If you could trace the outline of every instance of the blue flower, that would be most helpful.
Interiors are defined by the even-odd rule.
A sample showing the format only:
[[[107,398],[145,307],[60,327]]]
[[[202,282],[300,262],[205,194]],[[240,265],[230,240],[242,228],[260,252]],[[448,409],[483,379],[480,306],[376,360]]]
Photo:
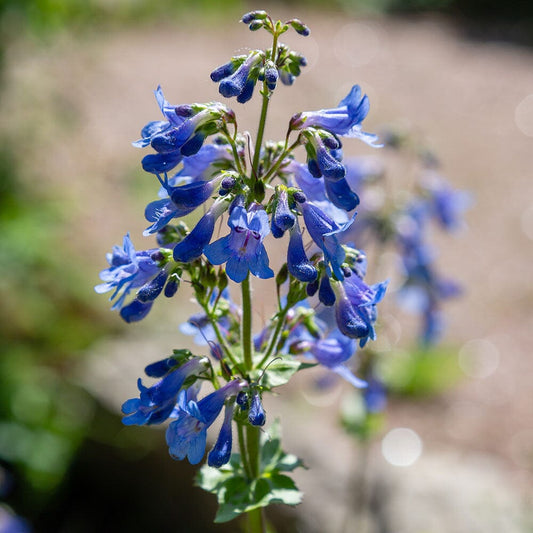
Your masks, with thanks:
[[[262,405],[260,392],[257,388],[252,391],[252,396],[249,409],[248,416],[248,420],[251,425],[256,426],[263,426],[266,421],[266,417],[265,412]]]
[[[126,425],[146,425],[159,424],[168,419],[176,405],[178,394],[187,378],[195,374],[205,371],[207,367],[207,358],[194,358],[179,367],[171,367],[168,372],[163,378],[150,388],[143,386],[140,377],[138,381],[140,397],[127,400],[122,406],[122,412],[126,415],[121,421]],[[168,365],[168,359],[164,360]],[[161,369],[157,366],[156,371]],[[158,362],[160,367],[162,362]]]
[[[179,330],[186,335],[193,335],[195,344],[200,345],[212,345],[217,339],[214,329],[208,316],[205,313],[201,312],[193,315],[184,323],[179,326]],[[219,304],[223,302],[227,312],[218,316],[217,321],[222,333],[226,336],[229,332],[231,324],[228,315],[238,316],[240,313],[240,308],[230,298],[229,290],[225,288],[220,295],[217,289],[214,290],[209,302],[212,306],[217,300]],[[221,306],[217,305],[220,311]]]
[[[227,98],[236,97],[239,103],[245,103],[252,97],[253,91],[259,75],[259,67],[263,60],[263,56],[262,52],[256,50],[251,52],[241,64],[237,67],[242,57],[235,58],[230,62],[216,69],[211,74],[211,79],[216,82],[220,82],[219,89],[220,94]]]
[[[350,277],[345,277],[343,283],[335,283],[333,288],[336,292],[335,315],[338,328],[347,337],[358,339],[361,347],[365,345],[368,339],[375,340],[376,336],[374,328],[374,324],[377,318],[377,311],[376,304],[380,302],[384,296],[388,283],[387,281],[368,286],[357,274],[353,273]]]
[[[387,392],[384,384],[378,377],[372,376],[367,381],[368,385],[363,392],[363,398],[366,409],[369,413],[378,413],[384,410],[387,402]]]
[[[309,172],[316,178],[324,177],[325,179],[335,181],[344,177],[346,172],[345,168],[341,162],[342,158],[341,144],[338,138],[333,134],[314,128],[306,128],[302,134],[301,140],[305,145],[307,156],[307,164]]]
[[[359,204],[359,198],[357,194],[353,192],[345,178],[336,181],[328,180],[324,180],[327,195],[331,202],[338,208],[346,211],[350,211],[356,208]]]
[[[324,129],[336,135],[348,137],[357,138],[372,146],[376,146],[377,136],[362,131],[361,123],[367,116],[369,109],[369,101],[366,95],[362,96],[360,86],[354,85],[346,97],[340,102],[336,108],[322,110],[311,112],[302,112],[292,117],[291,122],[292,129],[300,129],[312,126]]]
[[[289,207],[287,189],[284,187],[278,187],[274,201],[273,213],[271,219],[271,229],[272,233],[275,238],[281,238],[286,231],[294,226],[296,219],[295,215],[291,211]]]
[[[228,402],[225,406],[225,410],[224,419],[216,442],[208,455],[208,464],[209,466],[218,468],[229,462],[231,456],[232,446],[232,425],[234,406],[234,402]]]
[[[429,212],[444,230],[451,231],[460,228],[463,224],[463,213],[470,205],[472,201],[471,195],[464,191],[454,189],[439,175],[428,172],[422,184],[422,186],[429,195],[428,201],[429,205]]]
[[[300,228],[297,219],[290,231],[290,237],[287,254],[287,266],[289,271],[294,277],[300,281],[309,283],[317,279],[317,270],[311,263],[307,257],[304,247]]]
[[[307,198],[311,202],[339,224],[343,224],[349,221],[349,217],[346,213],[345,205],[341,206],[336,197],[338,189],[329,187],[333,182],[327,180],[317,179],[312,176],[306,165],[292,160],[284,167],[284,171],[292,174],[295,185],[301,189]],[[343,181],[341,178],[337,183]],[[326,188],[326,181],[328,185]]]
[[[205,248],[204,253],[211,264],[216,265],[226,263],[226,272],[229,278],[239,284],[245,279],[249,272],[262,279],[273,277],[274,273],[270,268],[267,253],[262,241],[269,232],[268,217],[264,210],[252,208],[248,211],[241,205],[236,205],[231,212],[228,221],[228,225],[231,229],[230,234],[214,242]]]
[[[236,379],[198,401],[191,400],[181,406],[178,412],[178,418],[169,425],[166,434],[166,440],[169,447],[169,453],[174,459],[183,460],[186,456],[191,464],[198,464],[204,456],[207,436],[207,430],[213,423],[218,416],[227,398],[234,396],[246,386],[246,382]]]
[[[357,388],[362,388],[367,386],[366,381],[357,378],[344,363],[350,359],[356,351],[356,344],[354,340],[342,334],[339,330],[335,329],[326,337],[315,341],[309,344],[309,351],[318,363],[339,375]]]
[[[184,262],[190,262],[200,257],[209,243],[213,233],[216,220],[227,208],[227,202],[223,201],[216,201],[187,236],[174,247],[173,256],[175,261]]]
[[[105,255],[110,267],[100,272],[100,278],[104,283],[96,286],[95,291],[100,294],[114,290],[109,300],[117,299],[111,309],[121,309],[126,298],[132,289],[141,287],[156,277],[161,271],[161,267],[152,259],[152,255],[158,251],[157,249],[142,251],[136,251],[131,241],[129,234],[126,234],[123,240],[123,247],[113,246],[112,253]]]
[[[144,157],[142,163],[143,169],[148,172],[159,174],[167,172],[173,168],[186,156],[190,156],[197,153],[201,148],[206,137],[214,132],[212,125],[221,119],[230,121],[234,120],[233,112],[222,104],[217,102],[177,106],[170,105],[164,97],[160,86],[155,92],[157,101],[166,121],[152,121],[145,126],[141,133],[141,138],[132,144],[137,147],[144,147],[149,145],[156,150],[157,154],[150,154]]]
[[[340,226],[325,213],[311,202],[305,202],[300,204],[306,226],[315,244],[323,251],[325,260],[330,264],[334,274],[340,280],[344,279],[344,275],[341,266],[345,258],[345,253],[343,248],[338,239],[337,235],[347,229],[353,221],[353,218],[346,223]]]

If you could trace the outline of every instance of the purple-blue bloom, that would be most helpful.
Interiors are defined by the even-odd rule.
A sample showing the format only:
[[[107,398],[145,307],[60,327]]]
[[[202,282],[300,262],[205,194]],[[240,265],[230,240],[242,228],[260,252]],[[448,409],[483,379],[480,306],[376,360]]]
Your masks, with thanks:
[[[264,409],[262,405],[261,397],[259,389],[254,389],[252,393],[248,415],[248,420],[251,425],[256,426],[263,426],[266,421],[266,417]]]
[[[336,292],[335,315],[338,328],[345,336],[358,339],[361,347],[365,345],[368,339],[375,340],[376,336],[374,328],[374,324],[377,318],[377,311],[376,304],[380,302],[384,296],[388,284],[388,280],[371,286],[366,285],[362,279],[354,273],[350,277],[346,277],[343,283],[334,283],[334,289]]]
[[[309,351],[317,361],[320,364],[331,370],[346,380],[354,386],[358,388],[366,387],[366,382],[356,377],[344,363],[352,357],[356,350],[356,344],[354,340],[342,334],[339,330],[335,329],[326,337],[309,343]]]
[[[298,114],[292,117],[290,126],[294,129],[302,129],[312,126],[324,129],[336,135],[357,138],[372,146],[376,146],[377,136],[362,131],[361,123],[367,116],[369,109],[369,101],[366,95],[362,96],[361,90],[359,85],[354,85],[346,97],[340,102],[336,108],[324,109],[318,111],[304,112]]]
[[[187,378],[195,374],[201,373],[207,369],[207,358],[194,358],[179,367],[171,367],[169,372],[159,381],[150,388],[143,386],[141,379],[137,380],[140,393],[140,397],[127,400],[122,406],[122,412],[126,415],[121,421],[126,425],[149,425],[161,423],[168,419],[173,411],[177,401],[178,394]]]
[[[184,262],[190,262],[200,257],[209,243],[213,233],[216,220],[227,208],[227,202],[223,201],[216,201],[199,221],[190,233],[174,247],[173,256],[175,261]]]
[[[232,71],[230,64],[226,64],[212,72],[211,78],[216,82],[220,81],[219,90],[220,94],[227,98],[236,96],[239,103],[246,103],[252,96],[259,72],[258,68],[262,60],[262,53],[259,51],[252,51],[239,67]]]
[[[296,220],[290,231],[290,237],[287,254],[287,266],[289,271],[294,277],[300,281],[309,283],[317,279],[317,270],[308,259],[304,248],[302,236],[298,221]]]
[[[241,205],[236,205],[231,212],[228,221],[228,225],[231,229],[230,234],[214,242],[205,248],[204,253],[211,264],[216,265],[226,263],[226,272],[229,278],[240,284],[247,276],[249,272],[262,279],[273,277],[274,273],[270,267],[266,250],[263,244],[263,239],[269,232],[268,216],[263,209],[256,209],[253,205],[248,211]]]
[[[341,162],[340,142],[333,136],[327,136],[322,132],[314,128],[308,128],[304,137],[306,141],[305,145],[307,154],[307,164],[309,172],[316,178],[324,177],[325,180],[337,181],[345,176],[346,172],[345,168]]]
[[[191,400],[179,407],[177,419],[170,424],[166,433],[166,440],[169,447],[169,453],[174,459],[183,460],[186,456],[191,464],[198,464],[204,456],[206,444],[207,430],[213,423],[218,416],[227,398],[237,395],[247,384],[244,380],[236,379],[231,381],[224,386],[198,401]]]
[[[152,255],[159,250],[153,249],[145,251],[136,251],[132,243],[128,232],[124,237],[122,249],[118,246],[114,246],[111,253],[107,253],[106,257],[110,267],[100,272],[100,278],[104,283],[96,286],[95,291],[100,294],[114,290],[109,300],[117,299],[111,309],[120,309],[124,306],[124,302],[130,291],[143,286],[157,276],[161,271],[161,267],[152,259]]]
[[[275,238],[280,238],[284,235],[285,231],[293,227],[297,217],[290,211],[288,200],[288,194],[286,188],[278,188],[273,211],[271,218],[271,229],[272,233]]]
[[[353,219],[342,225],[338,224],[319,208],[311,202],[305,202],[300,205],[303,215],[306,227],[311,237],[317,246],[323,251],[326,262],[330,264],[334,274],[340,280],[345,279],[341,266],[345,258],[345,253],[338,239],[337,235],[347,229],[353,221]]]
[[[234,406],[234,402],[226,402],[224,418],[216,443],[208,454],[208,464],[209,466],[218,468],[229,462],[231,456],[232,446],[232,425]]]
[[[429,213],[439,224],[442,228],[448,231],[452,231],[460,228],[463,224],[463,213],[470,205],[472,201],[471,195],[464,191],[454,189],[439,175],[428,172],[423,181],[422,186],[429,195],[428,201]]]
[[[172,169],[186,156],[190,156],[197,153],[201,148],[206,137],[212,133],[208,125],[222,118],[233,120],[233,112],[221,103],[215,102],[204,104],[173,106],[168,103],[164,97],[161,88],[159,86],[155,92],[157,101],[166,121],[152,121],[145,126],[141,133],[141,138],[132,144],[137,147],[144,147],[149,145],[156,150],[157,154],[150,154],[143,158],[142,165],[147,172],[161,174]]]

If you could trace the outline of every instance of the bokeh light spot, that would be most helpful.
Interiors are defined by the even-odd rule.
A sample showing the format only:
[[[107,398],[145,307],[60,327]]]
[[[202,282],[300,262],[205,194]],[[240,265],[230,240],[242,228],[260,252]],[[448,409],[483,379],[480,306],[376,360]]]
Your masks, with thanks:
[[[496,371],[500,362],[500,356],[497,347],[490,341],[486,339],[474,339],[465,343],[461,348],[458,355],[458,359],[459,365],[465,374],[471,378],[480,379],[486,378]]]
[[[416,432],[408,428],[395,428],[387,433],[383,439],[381,445],[382,453],[386,461],[392,465],[405,467],[413,465],[421,455],[423,447],[422,441]]]
[[[515,122],[517,126],[526,136],[533,137],[533,94],[530,94],[523,99],[517,106],[515,110]]]

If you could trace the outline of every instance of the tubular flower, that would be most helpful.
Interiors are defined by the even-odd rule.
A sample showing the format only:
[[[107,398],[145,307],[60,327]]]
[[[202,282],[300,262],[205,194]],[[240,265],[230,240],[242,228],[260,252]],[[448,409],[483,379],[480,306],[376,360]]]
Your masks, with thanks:
[[[265,424],[266,418],[265,412],[261,401],[261,397],[260,393],[258,389],[254,389],[252,393],[248,415],[248,420],[251,425],[258,426],[262,426]]]
[[[342,212],[354,210],[359,204],[359,197],[351,188],[346,178],[342,177],[337,180],[333,180],[329,179],[319,180],[314,177],[306,166],[295,161],[290,161],[284,168],[285,171],[291,173],[297,186],[300,187],[308,199],[318,206],[332,218],[338,222],[344,222],[348,220],[347,215]]]
[[[176,405],[178,394],[187,378],[195,374],[205,371],[207,367],[207,358],[194,358],[179,367],[171,367],[163,378],[150,388],[143,386],[140,377],[138,381],[140,397],[127,400],[122,406],[122,412],[126,415],[121,421],[126,425],[149,425],[162,423],[170,416]],[[158,362],[160,367],[162,363],[167,363],[168,359]],[[153,370],[155,363],[148,368]]]
[[[277,192],[275,199],[274,210],[271,219],[271,229],[272,233],[275,238],[280,238],[284,235],[285,231],[293,227],[295,223],[296,219],[295,215],[291,212],[289,206],[287,189],[284,187],[279,187],[276,192]]]
[[[228,402],[225,406],[225,411],[224,418],[216,443],[208,455],[208,464],[209,466],[218,468],[229,462],[231,456],[232,444],[232,425],[234,406],[234,402]]]
[[[340,160],[341,153],[338,149],[342,146],[336,137],[327,134],[315,128],[308,128],[303,135],[307,156],[307,163],[309,171],[315,178],[319,178],[323,176],[325,180],[337,181],[345,176],[346,170]]]
[[[142,161],[142,166],[145,171],[157,174],[167,172],[173,168],[186,156],[190,156],[197,153],[201,148],[206,137],[217,131],[216,122],[222,119],[231,121],[234,119],[232,111],[222,104],[217,102],[177,106],[170,105],[164,97],[160,86],[155,92],[157,101],[166,120],[149,122],[141,131],[141,138],[132,144],[137,147],[145,147],[149,145],[158,153],[145,156]]]
[[[305,202],[300,204],[306,226],[308,231],[316,245],[323,251],[326,262],[330,264],[334,274],[340,280],[345,279],[341,266],[345,258],[345,253],[337,237],[338,234],[346,230],[353,222],[354,218],[340,226],[331,218],[319,208],[311,202]]]
[[[178,418],[169,425],[166,434],[166,438],[170,454],[174,459],[183,460],[186,456],[191,464],[198,464],[204,456],[206,444],[207,430],[213,423],[218,416],[227,399],[238,394],[247,384],[244,380],[235,379],[224,386],[198,401],[192,400],[181,406],[178,411]]]
[[[377,318],[377,311],[376,304],[382,300],[388,284],[388,280],[371,286],[366,285],[359,276],[354,274],[345,278],[343,283],[334,283],[333,286],[336,293],[335,316],[339,330],[348,337],[358,339],[361,347],[365,345],[368,339],[375,340],[376,336],[374,328],[374,324]]]
[[[218,218],[227,208],[227,202],[222,200],[214,203],[189,234],[174,247],[173,257],[175,261],[184,262],[190,262],[200,257],[211,239],[214,229],[215,223]]]
[[[128,232],[124,237],[122,249],[118,246],[114,246],[111,253],[106,254],[106,258],[110,267],[100,272],[100,278],[105,283],[95,286],[95,291],[100,294],[114,290],[109,300],[116,299],[111,309],[119,309],[123,308],[125,300],[131,290],[141,287],[152,280],[160,273],[162,269],[152,257],[159,250],[155,249],[144,251],[136,251],[132,243]]]
[[[260,278],[265,279],[275,276],[269,265],[267,253],[262,241],[269,232],[268,217],[265,211],[261,209],[256,210],[253,206],[248,212],[242,205],[236,205],[231,212],[228,223],[231,230],[230,234],[214,242],[205,248],[204,253],[211,264],[216,265],[226,263],[226,272],[229,278],[240,284],[250,272]]]
[[[142,233],[146,236],[157,232],[167,225],[172,219],[182,217],[190,213],[207,201],[220,181],[221,176],[208,181],[197,181],[176,187],[172,187],[165,180],[164,185],[170,197],[152,202],[145,208],[145,216],[148,221],[154,223]]]
[[[234,59],[228,63],[216,69],[211,74],[211,79],[216,82],[220,82],[219,89],[220,94],[227,98],[236,97],[239,103],[246,103],[252,96],[259,73],[259,67],[263,59],[263,53],[254,49],[242,62],[242,56]]]
[[[317,277],[317,270],[310,262],[306,255],[303,243],[302,236],[298,221],[295,219],[295,223],[290,230],[290,237],[287,254],[287,266],[290,273],[301,282],[313,282]]]
[[[344,363],[350,359],[354,354],[356,350],[356,344],[353,339],[345,336],[338,330],[333,330],[328,336],[311,343],[310,342],[309,351],[317,361],[318,363],[339,375],[357,388],[363,388],[367,386],[366,382],[356,377]]]
[[[303,112],[293,116],[291,120],[291,128],[298,130],[312,126],[324,129],[336,135],[348,137],[357,138],[370,145],[376,147],[381,146],[375,144],[378,136],[362,131],[361,123],[367,116],[369,109],[369,101],[366,95],[362,96],[359,85],[354,85],[346,97],[334,108],[308,112]]]

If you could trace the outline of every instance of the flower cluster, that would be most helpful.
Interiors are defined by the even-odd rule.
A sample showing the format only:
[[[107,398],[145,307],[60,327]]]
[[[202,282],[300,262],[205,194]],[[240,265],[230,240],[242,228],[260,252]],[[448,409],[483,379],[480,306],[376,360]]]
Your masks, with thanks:
[[[272,47],[233,57],[210,73],[222,96],[244,104],[253,97],[255,87],[261,83],[262,111],[255,143],[239,131],[235,112],[220,102],[170,105],[159,86],[154,93],[163,118],[146,124],[134,146],[153,150],[142,158],[142,168],[157,179],[158,198],[147,204],[144,215],[149,224],[143,235],[156,237],[157,246],[144,251],[136,251],[128,235],[107,257],[110,266],[99,274],[103,282],[95,288],[98,293],[112,292],[111,299],[126,323],[144,319],[160,294],[173,298],[183,281],[191,286],[200,309],[179,329],[210,349],[208,356],[196,356],[185,350],[174,350],[174,355],[147,367],[145,373],[158,381],[149,388],[138,381],[139,397],[127,400],[122,407],[125,425],[149,425],[167,423],[166,438],[171,457],[197,464],[204,458],[208,430],[224,410],[223,420],[208,459],[209,466],[230,468],[235,478],[251,487],[246,505],[239,499],[238,509],[254,509],[271,501],[256,502],[256,484],[261,481],[271,483],[288,468],[281,451],[276,455],[281,463],[265,467],[259,460],[259,429],[267,420],[262,397],[273,388],[285,384],[296,371],[318,365],[344,378],[358,389],[365,389],[367,382],[354,373],[357,351],[376,339],[378,308],[389,282],[367,283],[367,258],[360,248],[365,230],[376,226],[376,215],[360,201],[360,190],[373,171],[343,159],[342,138],[353,138],[378,148],[378,137],[361,129],[369,111],[369,99],[356,84],[335,107],[295,113],[288,121],[287,134],[282,142],[263,141],[267,111],[278,81],[290,86],[306,64],[305,58],[279,41],[280,36],[291,28],[304,37],[310,30],[298,19],[274,22],[265,11],[252,11],[241,18],[253,32],[264,28],[272,37]],[[424,288],[426,320],[435,322],[436,301],[452,293],[455,288],[434,276],[422,237],[422,221],[431,216],[448,228],[455,226],[457,213],[455,193],[433,182],[426,187],[424,204],[415,203],[395,215],[390,234],[400,248],[406,272],[403,294],[415,286]],[[251,282],[254,277],[272,281],[278,304],[271,318],[254,333]],[[232,424],[238,428],[240,454],[232,464]],[[369,401],[378,397],[378,382],[367,372]],[[230,282],[241,287],[240,306],[233,302],[229,295]],[[285,260],[274,270],[269,257],[273,249]],[[295,152],[301,146],[306,161],[298,161]],[[218,499],[228,497],[222,482]],[[200,398],[202,385],[213,389]]]

